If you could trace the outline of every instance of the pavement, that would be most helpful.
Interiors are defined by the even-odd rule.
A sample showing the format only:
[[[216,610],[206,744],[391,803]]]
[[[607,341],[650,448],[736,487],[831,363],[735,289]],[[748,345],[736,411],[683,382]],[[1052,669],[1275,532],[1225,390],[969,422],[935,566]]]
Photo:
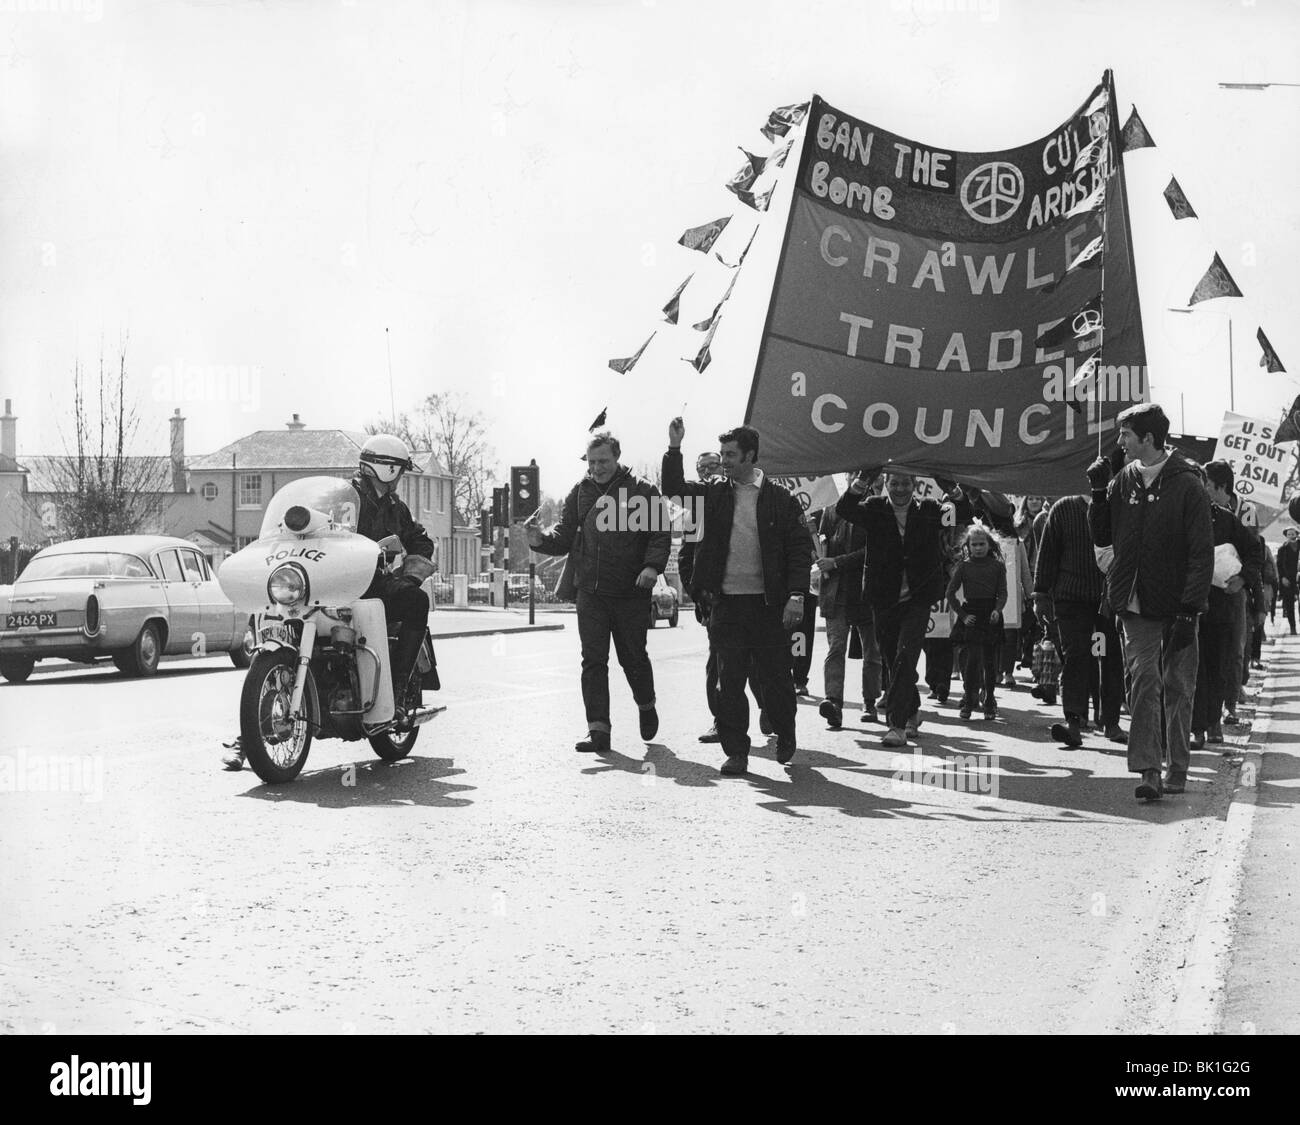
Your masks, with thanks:
[[[502,608],[483,606],[453,608],[436,607],[430,614],[429,622],[431,634],[435,641],[476,635],[525,633],[535,631],[552,631],[565,629],[564,609],[536,607],[533,624],[529,624],[529,613],[526,604],[521,607]]]

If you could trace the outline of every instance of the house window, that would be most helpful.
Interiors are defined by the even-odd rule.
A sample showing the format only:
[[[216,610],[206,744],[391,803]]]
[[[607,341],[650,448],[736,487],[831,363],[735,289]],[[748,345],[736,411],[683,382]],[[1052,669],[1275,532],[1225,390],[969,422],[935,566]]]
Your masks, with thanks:
[[[238,506],[242,508],[260,508],[262,504],[262,479],[261,474],[253,473],[238,474]]]
[[[438,502],[438,508],[439,514],[446,514],[446,492],[450,490],[446,487],[448,482],[442,479],[437,480]]]
[[[207,482],[202,486],[201,494],[204,499],[210,501],[216,499],[219,491],[217,485],[212,482]]]
[[[251,536],[237,536],[237,550],[241,550],[255,541],[255,538]]]

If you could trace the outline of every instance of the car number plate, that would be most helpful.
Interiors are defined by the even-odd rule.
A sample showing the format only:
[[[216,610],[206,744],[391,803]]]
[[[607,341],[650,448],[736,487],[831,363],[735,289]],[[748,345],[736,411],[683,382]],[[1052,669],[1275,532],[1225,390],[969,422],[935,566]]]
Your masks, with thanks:
[[[38,628],[57,627],[57,613],[50,611],[38,611],[34,612],[6,613],[6,629],[13,629],[34,627]]]

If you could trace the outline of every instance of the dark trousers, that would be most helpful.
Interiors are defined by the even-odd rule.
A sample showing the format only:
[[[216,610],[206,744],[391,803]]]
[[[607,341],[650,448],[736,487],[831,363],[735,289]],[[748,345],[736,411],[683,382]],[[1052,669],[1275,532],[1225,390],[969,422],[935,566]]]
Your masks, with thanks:
[[[999,647],[997,658],[999,674],[1006,676],[1013,675],[1021,653],[1021,628],[1004,627],[1002,643]]]
[[[716,719],[718,712],[719,681],[717,652],[710,643],[709,653],[706,663],[706,699],[710,714]],[[759,708],[763,708],[761,688],[754,676],[751,668],[749,675],[749,688]]]
[[[888,726],[901,730],[920,709],[920,698],[917,688],[917,667],[929,620],[929,604],[910,600],[876,612],[876,623],[883,667],[888,668],[888,689],[885,703]]]
[[[396,575],[384,574],[375,576],[364,597],[381,599],[385,610],[386,623],[390,626],[399,622],[397,643],[393,655],[392,679],[396,699],[400,705],[404,699],[403,688],[415,665],[425,632],[428,627],[429,598],[421,587]]]
[[[968,642],[963,647],[962,667],[963,695],[962,706],[974,709],[981,707],[980,696],[983,691],[982,707],[986,711],[993,711],[996,707],[996,688],[1000,672],[1000,648],[994,642]]]
[[[655,704],[653,671],[646,649],[649,608],[647,599],[639,596],[612,597],[579,590],[577,604],[577,618],[582,657],[581,687],[589,730],[611,732],[608,676],[609,646],[612,637],[616,654],[638,707],[646,709]]]
[[[1118,724],[1124,696],[1124,664],[1121,644],[1115,624],[1090,603],[1059,601],[1054,604],[1062,660],[1061,683],[1062,708],[1067,721],[1074,719],[1081,724],[1087,720],[1095,675],[1100,664],[1100,720],[1104,727]],[[1093,653],[1095,644],[1100,646],[1100,654]]]
[[[782,606],[767,606],[764,595],[719,595],[714,603],[709,626],[710,646],[717,653],[719,681],[716,721],[722,747],[727,756],[743,756],[749,752],[749,707],[745,692],[746,679],[752,674],[761,688],[762,705],[779,738],[794,739],[796,706],[789,636],[782,623]]]
[[[1224,651],[1232,641],[1232,623],[1228,621],[1214,621],[1203,615],[1198,632],[1198,661],[1196,686],[1193,700],[1192,731],[1203,732],[1220,727],[1226,694]]]
[[[804,618],[791,634],[792,672],[794,682],[797,687],[806,685],[811,668],[813,647],[816,633],[818,595],[809,593],[804,599]]]
[[[949,694],[954,666],[954,645],[948,637],[938,639],[927,639],[923,643],[926,665],[925,679],[928,686],[941,700],[946,700]]]
[[[1283,609],[1283,613],[1291,634],[1296,634],[1296,620],[1295,616],[1296,592],[1294,588],[1284,588],[1281,594]]]

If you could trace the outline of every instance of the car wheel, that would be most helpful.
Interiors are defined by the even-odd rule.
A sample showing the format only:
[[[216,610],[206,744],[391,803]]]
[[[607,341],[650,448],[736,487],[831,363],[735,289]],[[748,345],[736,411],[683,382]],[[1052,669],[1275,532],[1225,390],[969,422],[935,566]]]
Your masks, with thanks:
[[[21,683],[27,680],[34,668],[35,660],[31,658],[11,658],[0,661],[0,676],[12,683]]]
[[[670,628],[674,628],[678,626],[679,610],[677,605],[675,604],[669,616],[669,624]]]
[[[140,677],[153,675],[157,670],[162,652],[162,645],[158,627],[155,623],[151,622],[145,625],[131,647],[114,656],[114,662],[123,673],[129,676]]]

